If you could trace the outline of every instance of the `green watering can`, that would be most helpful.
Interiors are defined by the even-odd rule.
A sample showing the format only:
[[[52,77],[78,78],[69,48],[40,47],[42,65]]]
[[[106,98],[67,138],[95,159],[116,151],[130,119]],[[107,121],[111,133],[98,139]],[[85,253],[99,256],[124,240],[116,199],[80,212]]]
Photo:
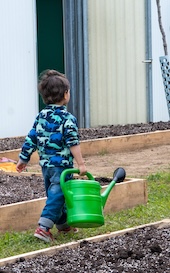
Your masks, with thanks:
[[[103,209],[106,203],[109,194],[111,190],[117,182],[122,182],[126,175],[124,168],[118,168],[114,171],[113,175],[113,179],[108,186],[105,191],[101,194],[100,192],[102,187],[99,182],[95,181],[94,177],[87,171],[86,175],[89,180],[82,180],[76,179],[65,181],[66,176],[72,174],[79,174],[79,170],[73,168],[71,169],[67,169],[62,172],[60,179],[60,184],[65,198],[67,210],[67,221],[68,225],[75,227],[85,228],[96,227],[104,225]]]

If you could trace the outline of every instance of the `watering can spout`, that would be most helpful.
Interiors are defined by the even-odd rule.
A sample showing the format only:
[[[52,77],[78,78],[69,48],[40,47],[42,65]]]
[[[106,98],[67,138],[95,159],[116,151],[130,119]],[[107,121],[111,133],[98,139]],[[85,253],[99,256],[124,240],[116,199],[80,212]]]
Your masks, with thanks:
[[[105,205],[110,192],[115,185],[117,183],[118,183],[122,182],[125,178],[126,174],[124,169],[120,167],[116,169],[113,174],[113,179],[110,183],[106,189],[101,195],[102,199],[102,203],[103,207],[103,209]]]

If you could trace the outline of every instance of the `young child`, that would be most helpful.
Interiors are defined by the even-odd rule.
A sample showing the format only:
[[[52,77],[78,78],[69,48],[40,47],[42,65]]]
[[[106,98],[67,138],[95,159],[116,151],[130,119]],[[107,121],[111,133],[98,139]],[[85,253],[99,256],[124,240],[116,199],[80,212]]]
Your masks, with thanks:
[[[75,157],[81,176],[87,172],[82,156],[79,141],[78,127],[76,119],[72,114],[67,111],[66,106],[70,99],[70,85],[68,79],[62,74],[54,70],[47,70],[40,75],[40,80],[38,85],[38,89],[46,106],[37,116],[33,126],[26,138],[22,148],[16,168],[18,172],[23,171],[28,163],[33,152],[37,150],[39,155],[40,163],[44,180],[46,193],[47,197],[46,204],[43,210],[38,223],[39,227],[35,231],[34,236],[46,242],[52,242],[53,237],[50,231],[54,224],[55,224],[59,232],[63,232],[65,233],[71,231],[76,232],[77,230],[67,225],[66,219],[67,215],[65,201],[60,185],[60,176],[63,170],[67,168],[73,168],[73,160]],[[71,179],[71,175],[65,179]]]

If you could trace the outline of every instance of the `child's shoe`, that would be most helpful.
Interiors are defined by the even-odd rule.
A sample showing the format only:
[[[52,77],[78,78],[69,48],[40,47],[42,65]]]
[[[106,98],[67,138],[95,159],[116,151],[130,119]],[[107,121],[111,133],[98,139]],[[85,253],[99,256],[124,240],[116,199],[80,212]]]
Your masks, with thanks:
[[[77,233],[78,231],[78,229],[73,227],[69,227],[67,228],[62,230],[58,230],[58,233],[61,234],[73,233]]]
[[[34,236],[48,243],[53,241],[54,240],[52,235],[50,231],[46,231],[39,227],[35,230]]]

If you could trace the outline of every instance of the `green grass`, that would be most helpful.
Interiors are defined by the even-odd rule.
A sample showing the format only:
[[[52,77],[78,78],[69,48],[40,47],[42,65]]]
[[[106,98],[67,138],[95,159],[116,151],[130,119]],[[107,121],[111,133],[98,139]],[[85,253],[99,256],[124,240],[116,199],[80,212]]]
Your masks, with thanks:
[[[4,234],[0,234],[0,258],[8,257],[40,249],[49,247],[53,245],[58,245],[66,243],[72,241],[74,241],[93,236],[107,233],[131,227],[153,222],[161,220],[166,218],[170,218],[170,173],[157,173],[151,175],[147,177],[148,185],[148,201],[147,205],[139,205],[132,209],[125,210],[105,216],[105,225],[98,228],[82,229],[79,230],[79,233],[72,235],[70,234],[57,236],[57,233],[55,227],[52,231],[56,239],[53,244],[47,244],[33,237],[34,230],[30,230],[23,232],[7,232]]]

